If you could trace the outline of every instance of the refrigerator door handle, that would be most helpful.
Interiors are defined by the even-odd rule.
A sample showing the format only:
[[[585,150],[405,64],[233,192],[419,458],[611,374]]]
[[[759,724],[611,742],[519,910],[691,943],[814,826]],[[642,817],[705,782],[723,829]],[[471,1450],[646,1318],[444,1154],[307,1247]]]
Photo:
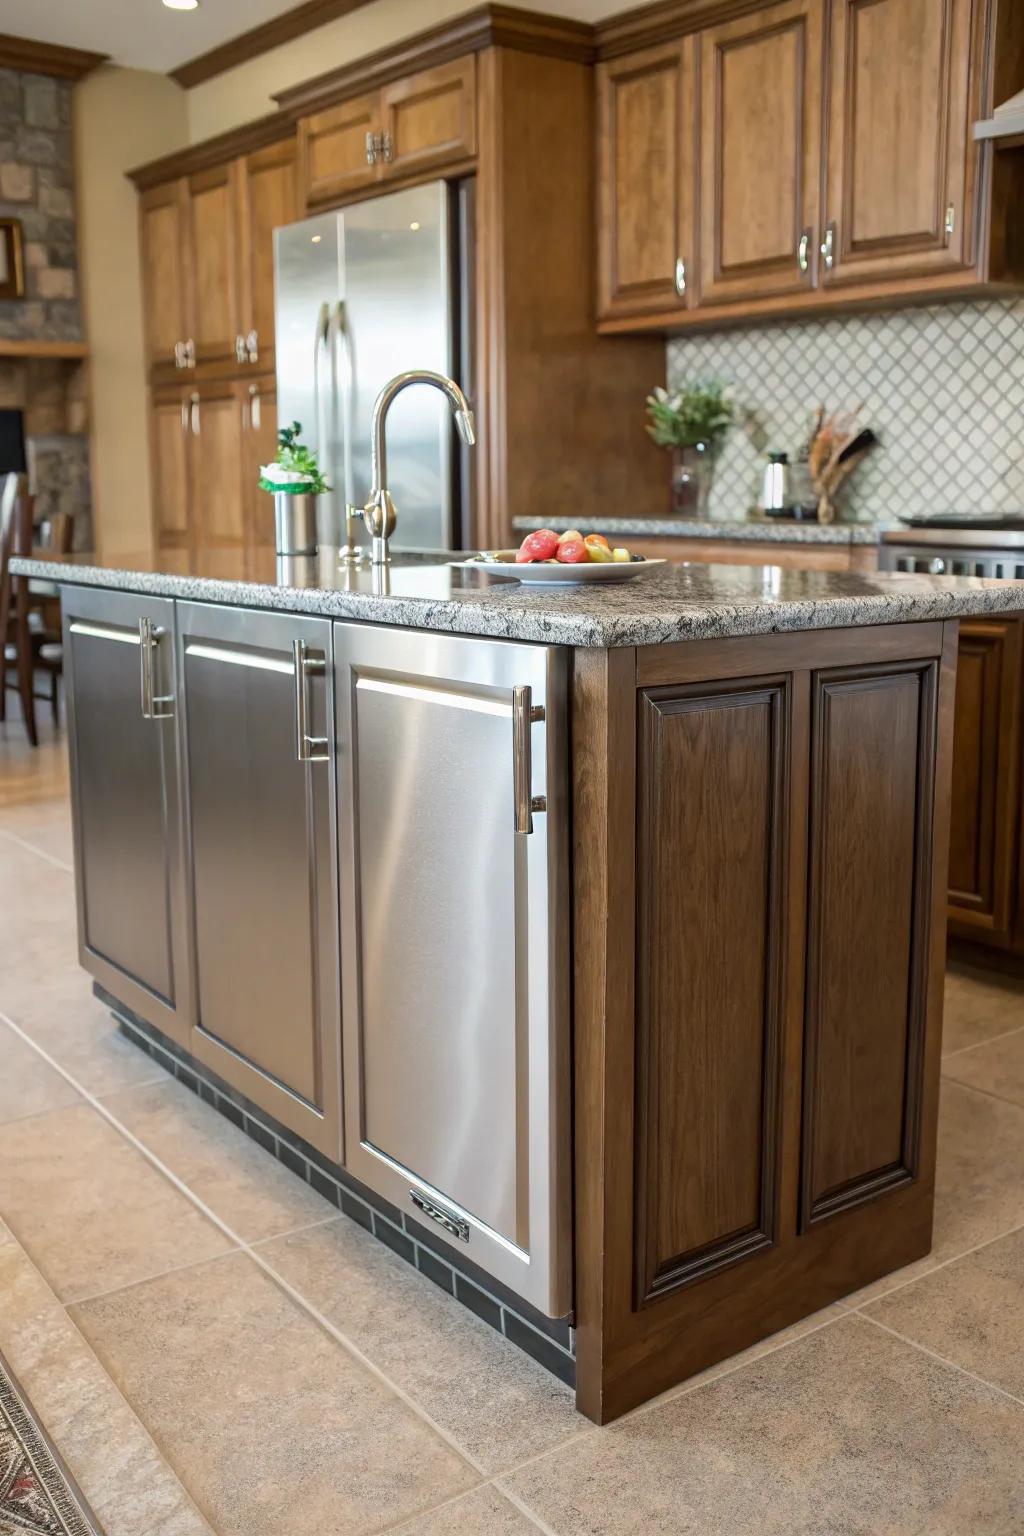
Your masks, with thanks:
[[[353,458],[353,446],[355,430],[356,367],[353,341],[345,301],[338,302],[334,312],[335,354],[339,341],[342,355],[342,436],[344,491],[346,509],[355,505]]]
[[[330,307],[326,301],[320,305],[316,322],[313,351],[313,376],[314,426],[318,456],[321,464],[327,463],[326,450],[327,441],[326,426],[323,410],[323,395],[320,368],[322,351],[330,344]]]

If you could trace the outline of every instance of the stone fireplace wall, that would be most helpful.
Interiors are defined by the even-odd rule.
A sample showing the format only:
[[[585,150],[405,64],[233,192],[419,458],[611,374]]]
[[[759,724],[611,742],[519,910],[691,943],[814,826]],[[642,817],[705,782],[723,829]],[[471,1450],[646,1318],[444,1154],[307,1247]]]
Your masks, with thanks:
[[[5,341],[53,343],[81,341],[71,122],[71,82],[7,69],[0,70],[0,216],[21,221],[25,277],[25,297],[0,301],[0,355]],[[84,362],[73,359],[0,358],[0,405],[23,408],[30,479],[39,520],[60,513],[73,515],[75,547],[88,547],[91,542],[88,417]]]

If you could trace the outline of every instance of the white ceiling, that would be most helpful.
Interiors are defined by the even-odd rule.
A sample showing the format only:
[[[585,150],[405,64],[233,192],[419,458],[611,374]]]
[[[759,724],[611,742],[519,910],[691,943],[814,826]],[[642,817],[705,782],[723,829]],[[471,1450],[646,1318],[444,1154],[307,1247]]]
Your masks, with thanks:
[[[190,12],[171,11],[158,0],[0,0],[0,32],[107,54],[120,65],[166,72],[294,7],[298,0],[201,0],[198,9]]]

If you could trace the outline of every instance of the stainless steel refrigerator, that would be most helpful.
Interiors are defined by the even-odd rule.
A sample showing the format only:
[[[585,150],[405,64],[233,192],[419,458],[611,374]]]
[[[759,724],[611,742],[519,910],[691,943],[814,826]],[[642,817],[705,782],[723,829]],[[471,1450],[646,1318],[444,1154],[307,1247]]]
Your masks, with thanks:
[[[471,245],[472,180],[451,185],[441,181],[372,199],[274,231],[277,404],[279,424],[301,423],[304,440],[316,449],[332,490],[318,514],[320,543],[337,544],[343,540],[345,503],[362,508],[370,494],[370,429],[373,406],[379,390],[393,375],[412,368],[430,368],[453,376],[469,394],[471,303],[466,254]],[[468,464],[455,439],[448,404],[436,390],[423,387],[404,390],[389,412],[387,427],[389,482],[398,513],[393,547],[411,549],[460,548],[467,542],[470,525]],[[359,518],[359,542],[369,542]]]

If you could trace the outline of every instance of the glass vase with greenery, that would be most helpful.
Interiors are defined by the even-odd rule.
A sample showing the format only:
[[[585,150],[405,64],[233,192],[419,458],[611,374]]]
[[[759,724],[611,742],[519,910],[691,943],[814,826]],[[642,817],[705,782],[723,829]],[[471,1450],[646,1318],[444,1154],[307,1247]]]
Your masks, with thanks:
[[[655,444],[672,449],[672,510],[675,515],[702,518],[707,516],[716,453],[734,420],[735,408],[731,391],[716,382],[696,383],[671,391],[657,387],[647,399],[648,431]]]

